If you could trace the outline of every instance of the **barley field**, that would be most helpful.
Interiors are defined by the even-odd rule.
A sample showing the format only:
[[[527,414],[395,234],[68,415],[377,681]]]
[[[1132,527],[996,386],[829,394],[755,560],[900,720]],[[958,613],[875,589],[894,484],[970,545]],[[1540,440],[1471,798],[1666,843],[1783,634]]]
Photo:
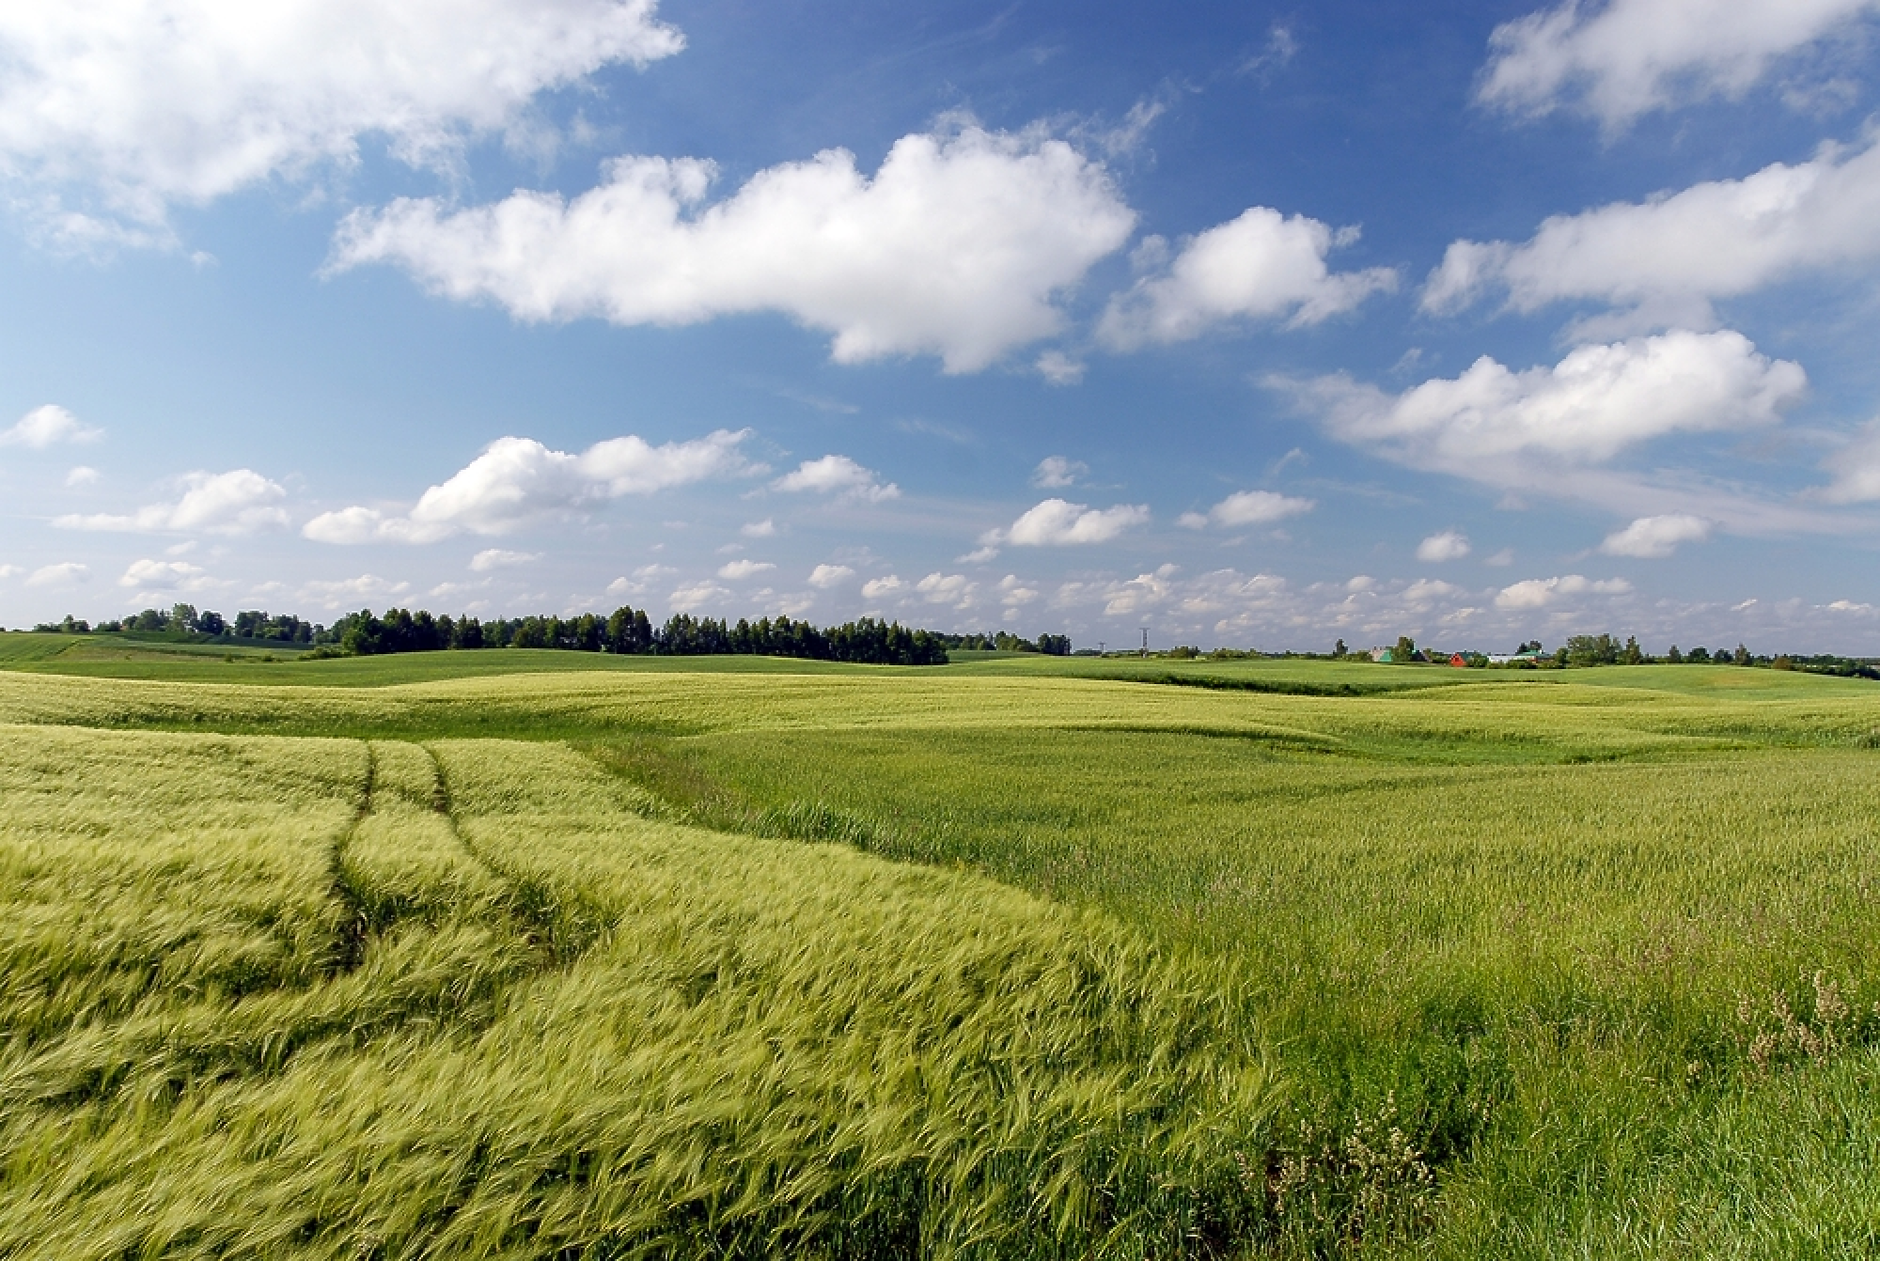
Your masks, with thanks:
[[[1880,1250],[1880,690],[1869,683],[1727,667],[1624,667],[1525,675],[1309,662],[1129,662],[992,658],[928,670],[506,651],[327,661],[145,654],[133,642],[0,634],[0,1255],[27,1257],[1308,1257],[1863,1257]]]

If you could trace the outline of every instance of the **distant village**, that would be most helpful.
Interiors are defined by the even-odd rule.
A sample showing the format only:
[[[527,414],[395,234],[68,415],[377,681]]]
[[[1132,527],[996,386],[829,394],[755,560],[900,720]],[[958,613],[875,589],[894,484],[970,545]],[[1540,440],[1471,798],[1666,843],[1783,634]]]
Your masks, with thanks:
[[[1537,640],[1522,643],[1514,652],[1502,654],[1420,648],[1410,637],[1401,637],[1395,645],[1374,647],[1365,652],[1349,653],[1341,639],[1334,649],[1333,657],[1361,657],[1380,664],[1446,666],[1456,668],[1492,667],[1537,669],[1621,665],[1674,664],[1706,664],[1796,670],[1880,679],[1880,659],[1842,657],[1829,654],[1802,655],[1780,654],[1772,656],[1753,653],[1741,642],[1734,649],[1695,647],[1685,652],[1673,643],[1662,656],[1648,654],[1631,635],[1622,642],[1610,634],[1573,636],[1550,652]]]
[[[1485,653],[1471,649],[1451,650],[1419,646],[1407,635],[1392,645],[1351,650],[1341,638],[1329,653],[1219,649],[1209,652],[1186,646],[1140,655],[1175,660],[1232,660],[1252,657],[1326,659],[1404,666],[1432,666],[1458,668],[1549,669],[1608,666],[1673,664],[1718,665],[1768,668],[1880,680],[1880,657],[1851,657],[1828,654],[1758,654],[1741,643],[1732,648],[1709,649],[1700,645],[1685,651],[1673,643],[1661,656],[1646,652],[1632,635],[1622,640],[1610,634],[1570,636],[1566,642],[1549,651],[1540,640],[1525,641],[1510,653]],[[1108,656],[1137,655],[1133,653],[1104,653]]]

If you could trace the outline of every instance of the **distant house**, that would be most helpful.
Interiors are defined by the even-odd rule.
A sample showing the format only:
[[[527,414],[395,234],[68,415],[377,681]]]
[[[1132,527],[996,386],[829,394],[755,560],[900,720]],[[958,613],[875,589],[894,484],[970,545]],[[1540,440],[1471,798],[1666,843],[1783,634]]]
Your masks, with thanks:
[[[1458,668],[1466,668],[1468,664],[1462,653],[1457,652],[1450,655],[1448,662],[1450,666]]]
[[[1392,663],[1394,659],[1394,649],[1386,647],[1373,647],[1369,653],[1370,659],[1377,663]]]
[[[1531,650],[1512,654],[1488,654],[1487,661],[1492,665],[1501,665],[1525,663],[1533,664],[1540,659],[1541,653]]]

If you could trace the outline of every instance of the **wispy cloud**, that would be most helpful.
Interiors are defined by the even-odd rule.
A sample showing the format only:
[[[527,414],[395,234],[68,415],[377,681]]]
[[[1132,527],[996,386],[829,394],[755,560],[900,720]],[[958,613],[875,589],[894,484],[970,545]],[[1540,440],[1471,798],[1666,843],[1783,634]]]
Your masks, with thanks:
[[[490,548],[477,552],[470,561],[469,568],[474,572],[483,572],[526,565],[541,559],[540,553]]]
[[[26,579],[26,585],[37,588],[73,586],[89,581],[91,571],[87,565],[75,562],[62,562],[43,566],[34,570]]]
[[[1053,455],[1041,460],[1031,476],[1030,485],[1042,489],[1060,489],[1072,486],[1089,473],[1088,465],[1080,461],[1075,461],[1063,456]]]

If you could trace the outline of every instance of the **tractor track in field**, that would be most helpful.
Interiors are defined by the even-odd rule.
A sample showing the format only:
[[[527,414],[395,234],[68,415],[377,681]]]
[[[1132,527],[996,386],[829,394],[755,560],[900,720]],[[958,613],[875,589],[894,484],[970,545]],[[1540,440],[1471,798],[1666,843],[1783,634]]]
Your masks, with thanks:
[[[358,806],[351,822],[335,841],[331,857],[332,893],[343,909],[343,917],[337,930],[334,954],[327,968],[328,975],[340,975],[357,970],[363,961],[371,927],[364,900],[352,883],[345,866],[346,851],[362,826],[374,814],[374,798],[377,785],[377,755],[370,741],[364,744],[366,767]]]
[[[429,745],[420,745],[430,760],[434,771],[433,809],[447,821],[451,835],[466,855],[505,889],[504,904],[509,917],[522,937],[534,948],[546,953],[551,967],[565,967],[573,963],[606,934],[606,930],[573,923],[566,914],[567,898],[544,882],[512,870],[465,834],[459,824],[448,774],[443,761]]]

